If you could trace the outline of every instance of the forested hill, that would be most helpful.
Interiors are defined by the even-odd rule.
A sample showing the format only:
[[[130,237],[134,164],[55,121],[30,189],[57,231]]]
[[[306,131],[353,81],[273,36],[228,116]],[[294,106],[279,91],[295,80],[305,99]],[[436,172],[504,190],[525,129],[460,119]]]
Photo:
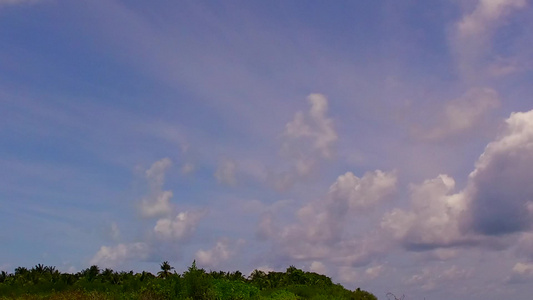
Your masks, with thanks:
[[[333,299],[378,300],[375,296],[358,288],[354,291],[347,290],[339,284],[334,284],[330,278],[313,272],[306,272],[291,266],[284,272],[266,272],[254,270],[250,276],[246,277],[240,272],[207,271],[196,266],[195,262],[182,274],[177,274],[167,261],[160,265],[161,271],[154,275],[148,272],[137,273],[131,272],[117,272],[110,269],[100,270],[96,265],[74,274],[62,273],[53,267],[45,266],[40,264],[30,269],[22,267],[16,268],[14,274],[9,274],[4,271],[0,272],[0,299],[48,299],[52,300],[75,299],[141,299],[145,300],[156,299],[277,299]]]

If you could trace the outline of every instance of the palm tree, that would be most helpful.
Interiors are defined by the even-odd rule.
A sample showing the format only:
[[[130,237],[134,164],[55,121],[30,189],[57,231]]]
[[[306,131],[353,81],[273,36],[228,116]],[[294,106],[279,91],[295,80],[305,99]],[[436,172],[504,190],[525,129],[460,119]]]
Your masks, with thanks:
[[[81,271],[80,273],[81,277],[83,277],[87,279],[85,280],[92,281],[100,274],[100,270],[98,266],[96,265],[92,265],[92,266],[88,268]]]
[[[104,282],[113,283],[113,273],[114,273],[112,269],[108,268],[105,269],[105,270],[101,272],[101,281]]]
[[[254,284],[261,290],[267,286],[267,280],[268,282],[267,275],[264,271],[258,270],[257,269],[253,271],[249,277],[249,280]]]
[[[7,272],[3,271],[1,271],[0,274],[0,283],[1,283],[5,282],[8,276]]]
[[[45,266],[42,264],[38,264],[34,267],[33,267],[31,271],[41,274],[44,273],[45,269]]]
[[[158,276],[161,278],[166,278],[171,274],[170,271],[175,268],[173,267],[171,267],[168,261],[164,261],[160,266],[161,270],[162,271],[158,272]]]

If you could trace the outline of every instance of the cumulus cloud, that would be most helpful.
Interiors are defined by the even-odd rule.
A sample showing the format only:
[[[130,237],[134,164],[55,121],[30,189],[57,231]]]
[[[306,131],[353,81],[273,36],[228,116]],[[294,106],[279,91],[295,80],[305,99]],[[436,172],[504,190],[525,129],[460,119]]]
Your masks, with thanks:
[[[531,263],[523,263],[519,262],[514,265],[512,269],[511,274],[506,280],[507,283],[524,283],[533,281],[533,264]]]
[[[215,245],[214,247],[208,250],[204,250],[200,249],[195,254],[195,258],[199,265],[206,267],[216,267],[221,263],[231,258],[237,251],[240,246],[244,244],[244,240],[240,239],[232,245],[231,239],[226,238],[221,238]]]
[[[295,114],[293,120],[286,124],[283,134],[284,141],[282,147],[282,154],[291,160],[292,166],[290,170],[277,175],[275,179],[275,185],[280,189],[286,189],[290,187],[300,178],[307,176],[314,170],[321,159],[333,159],[335,142],[338,140],[338,136],[334,128],[332,119],[327,116],[328,108],[328,100],[324,95],[318,94],[310,94],[307,99],[310,105],[309,111],[305,113],[300,111]]]
[[[393,238],[401,242],[405,246],[409,248],[426,248],[445,247],[472,242],[469,238],[464,236],[461,230],[461,225],[460,221],[461,215],[467,207],[467,203],[464,193],[454,193],[455,185],[455,181],[450,177],[446,175],[440,175],[434,179],[428,180],[419,185],[411,185],[410,190],[410,208],[406,210],[400,209],[395,209],[385,215],[382,220],[381,227],[387,232],[391,233]]]
[[[477,232],[487,235],[497,235],[516,232],[527,231],[531,229],[532,221],[533,186],[530,181],[533,176],[533,110],[528,112],[513,113],[505,122],[506,127],[504,132],[498,139],[488,144],[484,152],[477,161],[475,170],[469,175],[469,192],[471,199],[470,216],[468,225]]]
[[[166,170],[171,167],[172,163],[169,158],[164,158],[155,162],[154,162],[150,168],[145,171],[145,176],[150,186],[150,194],[142,199],[139,208],[142,216],[148,218],[168,215],[173,211],[173,207],[170,201],[173,196],[173,191],[163,191],[162,188],[164,184]]]
[[[150,252],[150,247],[146,243],[138,242],[139,243],[125,244],[119,244],[113,247],[107,246],[102,246],[92,259],[89,261],[93,265],[97,265],[107,267],[114,267],[123,263],[128,260],[137,259],[146,259]]]
[[[533,187],[530,183],[533,173],[533,111],[522,113],[513,113],[506,121],[503,133],[486,147],[483,153],[476,162],[474,171],[469,175],[465,190],[455,192],[455,181],[447,175],[439,175],[436,179],[428,180],[419,185],[412,185],[410,195],[411,202],[409,209],[394,209],[383,217],[381,227],[395,239],[408,248],[418,250],[428,250],[437,248],[464,245],[472,245],[486,242],[490,245],[497,246],[491,238],[507,234],[530,231],[533,220]],[[522,244],[527,245],[526,239],[524,234]]]
[[[413,127],[412,134],[417,138],[425,140],[435,141],[464,134],[476,128],[482,124],[491,111],[498,107],[500,102],[497,92],[489,88],[472,88],[460,97],[449,102],[445,105],[440,116],[437,117],[438,123],[429,128],[421,127]]]
[[[311,106],[308,113],[298,112],[295,115],[293,120],[286,125],[284,136],[291,140],[298,140],[308,142],[311,144],[312,148],[319,152],[323,157],[328,158],[332,157],[333,143],[337,141],[338,137],[333,125],[332,120],[327,117],[328,105],[328,100],[323,94],[310,94],[307,98]]]
[[[172,211],[172,206],[170,200],[173,196],[173,191],[158,191],[147,197],[142,200],[140,209],[143,217],[153,217],[170,214]]]
[[[287,227],[283,232],[287,240],[302,239],[311,243],[320,243],[339,242],[342,235],[345,224],[346,218],[349,214],[357,214],[364,211],[370,207],[378,204],[389,197],[396,189],[396,176],[395,172],[384,172],[377,170],[375,171],[366,173],[360,178],[349,172],[338,177],[335,183],[330,186],[328,194],[325,198],[311,203],[299,209],[296,215],[298,219],[299,223]]]
[[[344,236],[347,227],[351,227],[350,222],[355,221],[351,217],[361,216],[362,214],[391,196],[396,191],[396,172],[383,172],[378,170],[371,172],[367,172],[361,179],[350,172],[340,176],[331,186],[327,195],[323,198],[303,206],[296,213],[297,222],[284,226],[278,225],[273,214],[268,214],[264,216],[259,225],[260,231],[263,237],[269,238],[275,241],[277,249],[290,258],[301,260],[313,260],[330,259],[350,265],[355,264],[363,264],[367,262],[372,254],[378,251],[375,238],[370,237],[348,238]]]
[[[181,212],[177,214],[175,218],[162,218],[158,220],[153,230],[153,231],[158,238],[165,240],[181,240],[189,238],[195,231],[199,222],[205,215],[207,211],[201,210],[203,211],[191,211]]]
[[[330,187],[328,195],[328,204],[332,207],[340,204],[340,208],[345,209],[357,210],[372,207],[377,205],[388,197],[394,190],[396,186],[397,177],[395,172],[385,172],[377,170],[372,172],[368,172],[361,178],[355,176],[351,171],[339,176],[334,184]]]
[[[214,175],[217,180],[217,182],[231,186],[232,186],[236,185],[237,181],[236,177],[237,165],[233,160],[227,159],[225,159],[220,162],[219,163],[218,167]]]

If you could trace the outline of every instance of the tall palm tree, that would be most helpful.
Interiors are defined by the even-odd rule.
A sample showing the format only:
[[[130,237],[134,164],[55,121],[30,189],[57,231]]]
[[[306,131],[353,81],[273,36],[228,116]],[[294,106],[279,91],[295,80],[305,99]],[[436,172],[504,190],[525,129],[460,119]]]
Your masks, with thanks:
[[[160,266],[161,270],[162,271],[158,272],[158,276],[161,278],[166,278],[171,274],[170,271],[175,268],[173,267],[171,267],[168,261],[164,261]]]

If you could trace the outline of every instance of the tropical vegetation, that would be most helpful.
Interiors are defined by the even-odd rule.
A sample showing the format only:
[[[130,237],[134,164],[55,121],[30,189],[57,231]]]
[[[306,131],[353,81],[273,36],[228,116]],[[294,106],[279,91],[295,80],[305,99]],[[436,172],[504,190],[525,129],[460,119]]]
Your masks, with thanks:
[[[0,299],[29,299],[36,300],[47,299],[51,300],[76,299],[107,299],[111,300],[134,299],[150,300],[155,299],[227,300],[232,299],[273,299],[284,300],[311,299],[318,300],[333,299],[378,300],[371,293],[358,289],[351,291],[338,284],[334,284],[330,278],[313,272],[306,272],[291,266],[284,272],[264,272],[260,270],[254,270],[249,277],[239,272],[208,271],[197,267],[195,262],[182,274],[178,274],[166,260],[160,265],[161,271],[154,275],[148,272],[137,273],[131,272],[117,272],[107,268],[103,270],[95,265],[74,274],[60,272],[54,267],[39,264],[30,269],[23,267],[15,268],[14,273],[0,272]]]

